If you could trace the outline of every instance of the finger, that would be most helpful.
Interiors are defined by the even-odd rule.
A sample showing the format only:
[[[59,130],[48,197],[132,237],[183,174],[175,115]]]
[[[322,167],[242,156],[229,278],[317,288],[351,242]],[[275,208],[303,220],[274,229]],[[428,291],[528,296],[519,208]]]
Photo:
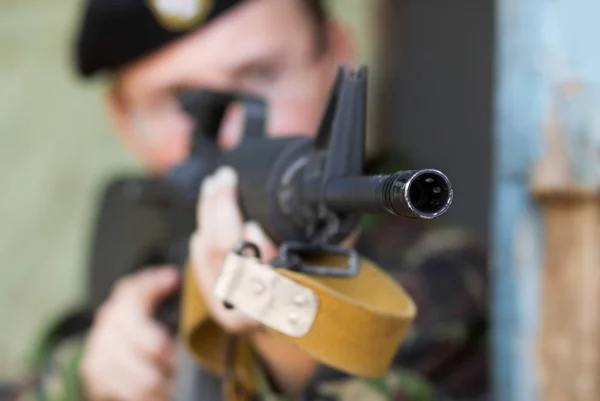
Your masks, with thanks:
[[[215,260],[218,256],[213,253],[211,256],[211,248],[206,240],[206,236],[200,233],[196,232],[192,237],[191,252],[193,260],[192,267],[195,279],[201,292],[204,296],[206,301],[210,303],[212,300],[212,289],[220,273],[220,269],[221,265]]]
[[[242,240],[242,230],[243,222],[241,213],[237,204],[236,196],[237,194],[237,175],[233,169],[229,167],[221,167],[214,176],[214,181],[208,189],[211,190],[203,200],[201,208],[202,230],[210,249],[214,251],[227,252],[234,246]]]
[[[240,102],[235,102],[228,107],[223,117],[217,138],[219,146],[223,149],[230,149],[236,146],[240,141],[242,137],[245,117],[245,109]]]
[[[90,400],[144,400],[156,398],[141,393],[159,393],[161,399],[165,399],[161,393],[162,383],[173,375],[169,372],[165,373],[163,369],[158,365],[138,354],[117,327],[113,315],[110,326],[102,325],[96,325],[86,343],[85,351],[79,368],[85,393]],[[153,391],[156,387],[161,391]],[[103,322],[110,322],[106,318]]]
[[[179,271],[175,268],[162,268],[160,269],[149,269],[135,274],[120,281],[116,287],[111,302],[120,304],[124,307],[136,309],[140,309],[147,314],[153,314],[158,304],[176,291],[179,286]]]
[[[87,399],[95,401],[114,400],[124,400],[132,398],[132,394],[129,393],[126,383],[127,381],[131,382],[131,376],[129,371],[124,376],[119,362],[120,354],[112,350],[115,346],[114,341],[106,339],[110,338],[107,331],[101,329],[93,332],[90,336],[80,366],[80,371],[82,379],[83,387]]]
[[[164,370],[169,373],[175,369],[174,341],[166,329],[150,318],[138,312],[122,309],[116,318],[115,327],[123,338],[138,354],[158,365]]]
[[[193,262],[191,266],[195,269],[204,262],[204,254],[205,250],[204,241],[202,235],[199,231],[195,231],[192,235],[189,243],[190,255]]]
[[[164,393],[168,385],[169,377],[163,373],[159,366],[146,359],[135,351],[128,343],[121,338],[117,332],[109,332],[105,338],[102,351],[105,363],[106,375],[114,392],[127,400],[140,400]]]
[[[210,175],[203,180],[199,193],[198,202],[196,206],[196,222],[198,230],[201,231],[203,227],[204,222],[203,217],[204,204],[210,197],[214,192],[215,186],[215,180],[214,175]]]
[[[246,241],[254,243],[259,249],[261,253],[261,260],[264,262],[268,262],[276,258],[278,254],[278,250],[258,223],[254,221],[248,221],[244,226],[244,236]]]

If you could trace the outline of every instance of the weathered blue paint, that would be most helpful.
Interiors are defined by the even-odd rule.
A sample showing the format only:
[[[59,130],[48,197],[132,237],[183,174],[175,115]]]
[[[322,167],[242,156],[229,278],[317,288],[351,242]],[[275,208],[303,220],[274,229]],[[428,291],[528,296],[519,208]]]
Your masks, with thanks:
[[[539,220],[535,206],[530,203],[529,197],[522,183],[505,180],[496,190],[496,218],[494,222],[497,234],[494,240],[493,261],[496,271],[495,278],[494,311],[495,328],[494,332],[495,388],[499,400],[536,400],[534,362],[537,303],[539,258]]]
[[[496,398],[501,401],[524,400],[535,400],[535,390],[531,367],[532,344],[530,330],[536,318],[531,319],[535,305],[526,306],[526,289],[531,290],[537,278],[531,272],[539,269],[539,252],[534,241],[523,243],[518,249],[516,240],[520,220],[526,222],[524,231],[533,231],[533,238],[538,222],[533,212],[536,206],[531,204],[528,188],[529,172],[539,149],[542,81],[539,71],[541,12],[544,7],[544,0],[497,0],[497,36],[495,114],[495,180],[492,258],[494,285],[493,308],[494,329],[493,333],[494,379]]]
[[[597,186],[599,181],[600,106],[600,24],[597,17],[600,13],[600,0],[497,0],[497,33],[495,111],[495,182],[493,200],[492,264],[494,276],[493,315],[494,323],[493,344],[495,393],[499,401],[537,400],[538,396],[536,362],[536,340],[539,311],[539,285],[541,274],[543,229],[537,205],[531,198],[529,191],[532,168],[545,149],[543,124],[556,117],[561,125],[572,167],[578,181],[583,185]],[[577,82],[581,88],[572,95],[560,96],[560,88]]]

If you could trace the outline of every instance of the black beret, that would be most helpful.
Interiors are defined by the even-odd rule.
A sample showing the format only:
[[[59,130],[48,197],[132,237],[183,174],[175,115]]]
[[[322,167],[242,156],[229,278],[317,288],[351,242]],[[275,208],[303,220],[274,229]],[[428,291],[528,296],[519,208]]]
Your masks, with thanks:
[[[86,0],[83,9],[83,13],[76,40],[75,56],[77,72],[86,78],[99,71],[112,71],[153,51],[188,33],[196,30],[232,7],[243,2],[245,0]]]

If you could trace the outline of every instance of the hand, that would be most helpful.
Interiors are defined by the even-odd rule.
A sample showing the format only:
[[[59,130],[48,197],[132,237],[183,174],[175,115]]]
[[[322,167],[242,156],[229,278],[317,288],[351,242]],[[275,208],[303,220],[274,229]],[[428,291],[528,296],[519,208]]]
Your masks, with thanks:
[[[191,240],[190,246],[194,275],[200,290],[212,315],[223,328],[232,333],[250,332],[259,328],[259,323],[237,310],[226,309],[220,300],[214,296],[212,291],[227,254],[242,241],[249,241],[254,243],[259,247],[263,261],[272,260],[277,254],[277,248],[267,237],[257,223],[251,222],[244,224],[242,215],[236,202],[237,176],[234,170],[228,167],[222,167],[214,175],[205,179],[202,186],[197,211],[198,220],[197,229]]]
[[[85,346],[83,358],[80,365],[80,371],[86,396],[92,401],[114,400],[121,401],[154,401],[171,399],[172,374],[175,368],[175,352],[173,340],[165,328],[153,319],[154,311],[160,302],[175,292],[178,287],[178,272],[173,268],[156,268],[142,271],[122,279],[118,282],[106,303],[97,312],[94,323]]]

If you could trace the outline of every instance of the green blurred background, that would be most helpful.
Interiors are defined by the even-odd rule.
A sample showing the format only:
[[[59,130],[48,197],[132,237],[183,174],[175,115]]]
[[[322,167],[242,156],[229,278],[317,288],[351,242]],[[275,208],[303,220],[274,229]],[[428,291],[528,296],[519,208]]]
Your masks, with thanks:
[[[102,183],[112,175],[125,169],[139,169],[138,165],[119,145],[103,115],[102,82],[81,84],[73,74],[70,50],[72,34],[80,0],[3,0],[0,4],[0,167],[0,217],[0,253],[2,260],[0,279],[0,380],[14,378],[24,373],[36,341],[47,326],[63,312],[84,297],[83,287],[86,278],[85,265],[89,235],[98,192]],[[377,47],[373,45],[377,24],[377,1],[351,0],[330,0],[331,9],[351,26],[358,41],[359,61],[368,63],[371,68],[371,90],[377,87],[377,71],[374,58]]]

